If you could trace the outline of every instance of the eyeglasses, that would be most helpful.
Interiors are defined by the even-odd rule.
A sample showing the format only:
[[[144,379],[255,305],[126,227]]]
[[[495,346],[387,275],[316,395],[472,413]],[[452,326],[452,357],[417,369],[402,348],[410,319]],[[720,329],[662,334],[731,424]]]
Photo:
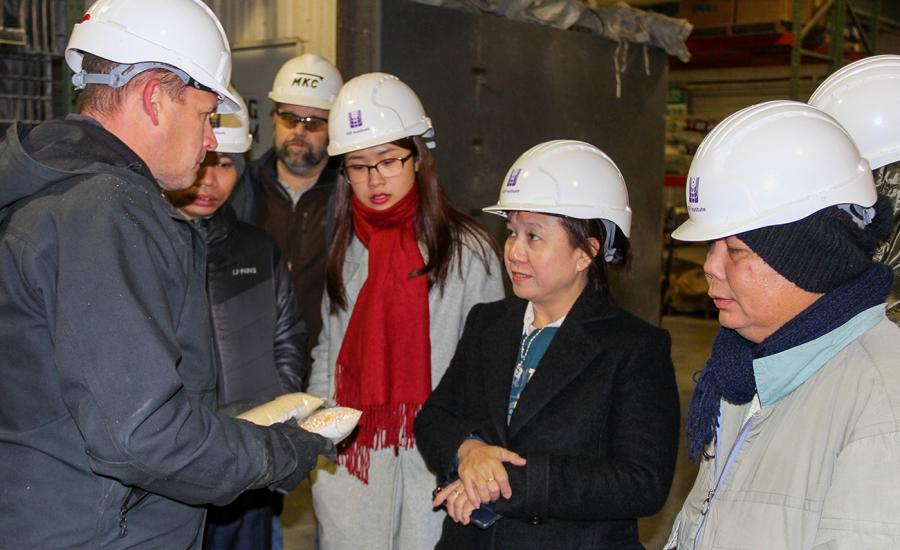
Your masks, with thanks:
[[[370,170],[374,169],[384,178],[391,178],[400,175],[406,161],[413,157],[413,153],[411,152],[404,157],[382,159],[382,160],[372,165],[360,164],[356,164],[344,165],[341,170],[344,175],[351,184],[368,183],[370,175]]]
[[[304,116],[302,117],[286,111],[276,111],[275,113],[279,119],[287,128],[291,129],[295,128],[298,124],[303,124],[304,128],[309,132],[318,132],[327,129],[328,119],[311,116]]]

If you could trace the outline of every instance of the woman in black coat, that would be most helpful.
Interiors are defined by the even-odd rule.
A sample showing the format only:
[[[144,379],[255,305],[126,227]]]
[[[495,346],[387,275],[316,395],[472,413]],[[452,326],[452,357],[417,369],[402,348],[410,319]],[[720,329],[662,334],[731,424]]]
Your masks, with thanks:
[[[434,505],[448,508],[439,548],[530,548],[553,549],[642,548],[638,540],[636,517],[654,514],[665,502],[673,475],[679,428],[679,409],[668,334],[619,308],[609,295],[604,263],[621,263],[627,256],[631,213],[624,182],[614,163],[594,146],[576,141],[553,141],[536,146],[520,157],[507,174],[497,205],[484,210],[508,216],[504,259],[516,297],[472,308],[452,364],[416,418],[415,435],[427,463],[449,484],[436,493]]]

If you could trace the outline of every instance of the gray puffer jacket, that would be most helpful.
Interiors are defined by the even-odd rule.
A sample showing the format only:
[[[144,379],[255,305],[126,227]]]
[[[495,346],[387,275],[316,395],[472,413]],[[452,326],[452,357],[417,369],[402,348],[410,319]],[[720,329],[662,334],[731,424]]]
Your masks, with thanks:
[[[276,244],[261,228],[238,221],[231,205],[225,204],[212,217],[194,221],[207,243],[207,289],[211,307],[213,330],[219,362],[217,390],[219,411],[235,414],[285,393],[303,391],[310,367],[306,359],[306,328],[296,306],[288,270]]]

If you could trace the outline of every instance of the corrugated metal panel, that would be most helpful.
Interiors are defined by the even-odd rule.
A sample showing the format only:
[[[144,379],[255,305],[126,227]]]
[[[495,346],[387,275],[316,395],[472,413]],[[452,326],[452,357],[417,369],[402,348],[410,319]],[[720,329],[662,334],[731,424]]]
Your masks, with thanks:
[[[61,113],[58,106],[54,113],[54,90],[53,69],[54,63],[58,63],[65,49],[67,25],[65,0],[0,0],[0,130],[4,135],[7,126],[16,121],[31,125],[36,125]]]
[[[229,37],[232,46],[243,47],[264,43],[288,40],[298,40],[302,45],[302,51],[306,53],[317,53],[332,62],[336,61],[337,0],[204,0],[218,16]]]

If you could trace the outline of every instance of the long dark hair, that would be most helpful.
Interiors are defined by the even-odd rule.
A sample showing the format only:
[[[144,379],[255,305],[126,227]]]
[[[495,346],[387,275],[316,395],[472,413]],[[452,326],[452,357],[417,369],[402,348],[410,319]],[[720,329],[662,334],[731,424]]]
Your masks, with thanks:
[[[451,269],[451,263],[454,257],[461,275],[463,250],[467,243],[490,274],[490,255],[499,256],[499,249],[492,237],[472,218],[455,208],[446,197],[439,182],[434,158],[422,138],[417,136],[396,141],[392,144],[412,151],[419,163],[415,173],[415,182],[419,195],[419,203],[414,227],[417,239],[427,249],[427,260],[425,266],[410,276],[428,275],[430,285],[436,285],[442,291]],[[350,186],[342,176],[338,182],[335,194],[335,231],[326,265],[326,289],[333,313],[348,308],[343,276],[343,267],[347,250],[354,234]]]
[[[593,259],[588,270],[588,281],[596,291],[608,292],[609,282],[604,251],[602,248],[608,231],[600,219],[579,219],[563,216],[558,216],[562,226],[565,230],[572,248],[580,248]],[[616,227],[612,245],[615,250],[614,257],[610,263],[618,266],[627,272],[631,263],[631,249],[629,239]],[[595,252],[592,247],[591,238],[594,238],[600,245],[601,249]]]

